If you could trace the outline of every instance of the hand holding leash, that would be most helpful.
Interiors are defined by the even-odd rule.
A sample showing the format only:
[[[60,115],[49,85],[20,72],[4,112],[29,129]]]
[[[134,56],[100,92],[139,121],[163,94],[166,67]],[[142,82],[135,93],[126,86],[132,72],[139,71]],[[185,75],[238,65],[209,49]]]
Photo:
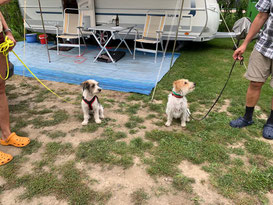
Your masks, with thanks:
[[[10,46],[9,51],[13,50],[13,49],[16,45],[16,41],[13,36],[11,32],[9,32],[6,34],[6,38],[7,38],[13,42],[13,46]]]
[[[8,36],[5,37],[5,42],[1,43],[0,46],[0,54],[3,54],[5,56],[6,60],[7,68],[6,77],[2,77],[0,74],[0,78],[5,81],[6,80],[9,78],[10,74],[9,64],[8,59],[8,55],[9,51],[11,51],[15,45],[14,42],[15,41],[10,40]]]
[[[236,60],[241,60],[239,61],[243,60],[243,56],[242,56],[246,49],[246,47],[243,43],[239,48],[234,51],[233,55],[233,59]]]

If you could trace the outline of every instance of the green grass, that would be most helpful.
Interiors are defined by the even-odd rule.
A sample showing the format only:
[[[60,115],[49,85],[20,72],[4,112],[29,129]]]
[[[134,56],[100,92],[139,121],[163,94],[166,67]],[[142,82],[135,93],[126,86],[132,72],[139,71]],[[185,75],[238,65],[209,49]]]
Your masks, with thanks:
[[[37,140],[31,140],[29,145],[27,146],[23,149],[21,154],[24,155],[29,155],[33,153],[37,152],[42,145],[42,142],[40,142]]]
[[[26,189],[24,193],[19,197],[22,199],[30,199],[36,196],[41,196],[54,195],[60,199],[66,199],[72,204],[78,204],[87,205],[91,203],[104,203],[111,197],[111,193],[103,193],[92,190],[88,186],[84,181],[83,173],[78,170],[75,166],[73,162],[68,162],[59,169],[57,173],[47,172],[42,172],[32,175],[26,175],[18,179],[18,183],[24,184]],[[61,175],[58,178],[57,174]]]
[[[98,139],[87,142],[81,143],[80,144],[77,150],[76,154],[78,159],[83,160],[90,163],[90,162],[94,163],[105,164],[123,166],[121,167],[127,168],[133,165],[133,160],[129,146],[124,142],[118,142],[111,138],[107,139]]]
[[[262,141],[253,139],[249,139],[249,140],[245,142],[245,146],[247,151],[255,155],[261,155],[270,159],[272,159],[273,154],[272,150],[272,146],[269,146],[271,145],[267,143]]]
[[[71,154],[73,152],[73,148],[71,144],[69,143],[62,144],[60,143],[55,142],[51,142],[47,144],[46,145],[45,152],[44,154],[46,159],[47,159],[54,162],[55,161],[57,156],[61,154],[62,155],[67,154]]]
[[[171,183],[167,183],[162,187],[153,187],[159,195],[186,192],[186,197],[197,204],[207,200],[200,198],[193,188],[196,179],[185,176],[181,164],[184,160],[194,164],[208,173],[209,178],[200,182],[205,186],[212,186],[216,192],[229,199],[231,203],[248,205],[257,204],[268,204],[265,194],[273,190],[272,180],[273,176],[272,144],[262,139],[262,130],[265,120],[256,119],[262,113],[269,113],[271,107],[272,89],[267,82],[263,88],[260,100],[258,104],[261,110],[254,112],[254,125],[241,129],[234,129],[229,126],[230,120],[240,116],[244,113],[245,95],[249,82],[242,77],[246,69],[237,64],[228,85],[219,102],[206,119],[202,121],[190,121],[185,129],[180,128],[180,120],[175,120],[170,128],[163,127],[166,121],[165,110],[168,94],[171,90],[173,81],[183,77],[197,83],[196,90],[187,96],[191,110],[194,116],[199,117],[208,110],[220,91],[228,74],[233,61],[231,57],[233,52],[231,40],[216,39],[212,41],[203,43],[193,43],[183,51],[170,72],[159,82],[155,97],[156,103],[150,101],[150,96],[145,96],[138,94],[130,94],[125,99],[107,98],[102,99],[108,113],[117,113],[129,119],[124,125],[116,119],[105,118],[101,124],[96,124],[92,117],[87,126],[81,126],[82,116],[79,105],[73,107],[75,115],[70,116],[66,110],[61,110],[55,106],[50,107],[44,106],[46,102],[51,102],[54,98],[34,83],[21,82],[18,87],[11,83],[7,82],[7,95],[11,97],[10,107],[12,128],[18,134],[29,136],[26,129],[32,128],[36,133],[41,133],[47,136],[46,143],[42,141],[44,136],[36,139],[8,164],[0,167],[0,176],[9,182],[0,187],[0,192],[21,187],[26,188],[21,197],[28,199],[41,196],[52,195],[65,200],[71,204],[105,204],[111,196],[111,191],[99,192],[91,181],[97,181],[86,175],[85,170],[90,168],[92,173],[92,165],[110,168],[116,166],[126,169],[134,169],[134,163],[137,158],[137,165],[144,167],[149,175],[156,180],[162,177],[167,177],[171,179]],[[145,190],[140,188],[132,191],[130,196],[133,204],[146,204],[153,195],[149,195],[145,186]],[[32,162],[33,169],[24,176],[18,177],[18,173],[24,162],[30,162],[32,154],[40,151],[42,160]],[[74,162],[62,163],[54,163],[59,156],[67,157],[76,155]],[[227,108],[230,115],[216,111],[224,104],[224,100],[229,100],[231,105]],[[72,99],[81,97],[78,93],[74,94],[66,90],[60,90],[61,94]],[[60,128],[68,122],[76,121],[80,126],[66,130]],[[244,56],[247,63],[253,44],[246,51]],[[19,88],[25,91],[25,99],[20,101]],[[85,139],[81,142],[76,141],[78,134]],[[146,112],[146,116],[138,116],[139,110]],[[157,130],[152,130],[150,124],[157,124]],[[118,106],[118,110],[114,110],[113,105]],[[84,168],[79,170],[78,163]],[[61,140],[68,140],[67,144]]]
[[[69,114],[64,110],[58,110],[52,114],[50,118],[52,119],[45,119],[38,116],[39,117],[37,117],[31,121],[35,128],[38,128],[52,126],[57,125],[64,122],[69,119]]]
[[[185,191],[189,193],[192,193],[193,190],[191,186],[192,183],[195,183],[195,180],[192,178],[188,178],[180,174],[179,174],[175,176],[174,176],[172,184],[176,189],[181,191],[181,190]]]
[[[108,122],[109,122],[112,120],[108,118],[103,119],[101,124],[99,124],[95,123],[93,118],[91,117],[88,124],[84,126],[79,130],[84,133],[86,133],[84,132],[91,133],[96,132],[100,127],[104,127],[107,126]]]
[[[131,202],[135,205],[142,205],[147,204],[147,200],[150,198],[148,194],[148,193],[145,192],[144,188],[139,188],[141,189],[138,189],[131,194]]]
[[[60,131],[55,131],[50,133],[49,132],[48,136],[53,139],[60,138],[61,136],[61,138],[66,136],[67,134],[67,133]]]
[[[132,129],[138,127],[139,125],[140,124],[144,122],[144,119],[140,117],[136,116],[130,116],[129,120],[126,124],[125,122],[125,127],[130,128],[128,129]]]

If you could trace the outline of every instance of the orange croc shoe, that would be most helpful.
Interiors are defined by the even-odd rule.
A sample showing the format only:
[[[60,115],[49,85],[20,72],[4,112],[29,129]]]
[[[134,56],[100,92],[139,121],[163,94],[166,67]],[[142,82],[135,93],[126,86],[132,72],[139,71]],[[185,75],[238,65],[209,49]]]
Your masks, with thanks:
[[[0,151],[0,166],[5,164],[11,161],[13,158],[10,154],[6,154],[6,153]]]
[[[13,133],[6,139],[8,140],[0,140],[0,144],[6,146],[10,145],[12,146],[19,147],[23,147],[29,144],[30,143],[30,139],[26,137],[22,137],[18,136],[14,133]]]

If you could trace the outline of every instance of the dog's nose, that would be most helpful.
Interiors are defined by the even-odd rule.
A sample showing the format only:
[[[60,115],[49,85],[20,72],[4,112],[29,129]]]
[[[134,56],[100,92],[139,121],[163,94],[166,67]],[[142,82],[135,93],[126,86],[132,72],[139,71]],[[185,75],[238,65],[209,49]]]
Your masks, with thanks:
[[[98,90],[100,93],[102,89],[99,88]]]
[[[194,86],[196,86],[196,83],[194,83]]]

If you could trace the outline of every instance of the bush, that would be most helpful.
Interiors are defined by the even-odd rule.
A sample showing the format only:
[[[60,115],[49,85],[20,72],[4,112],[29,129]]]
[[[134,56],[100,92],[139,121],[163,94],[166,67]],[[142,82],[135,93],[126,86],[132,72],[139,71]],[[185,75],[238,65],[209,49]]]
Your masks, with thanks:
[[[1,6],[0,5],[0,10],[2,13],[10,29],[11,29],[16,40],[18,40],[22,39],[23,33],[24,33],[23,20],[19,7],[18,0],[14,0],[9,3]]]
[[[243,11],[246,11],[248,4],[248,0],[239,0],[241,1],[233,0],[218,0],[218,2],[224,18],[230,30],[231,30],[235,22],[239,19],[245,16],[246,12]],[[227,32],[228,31],[224,22],[222,22],[219,27],[218,31],[225,32]]]

